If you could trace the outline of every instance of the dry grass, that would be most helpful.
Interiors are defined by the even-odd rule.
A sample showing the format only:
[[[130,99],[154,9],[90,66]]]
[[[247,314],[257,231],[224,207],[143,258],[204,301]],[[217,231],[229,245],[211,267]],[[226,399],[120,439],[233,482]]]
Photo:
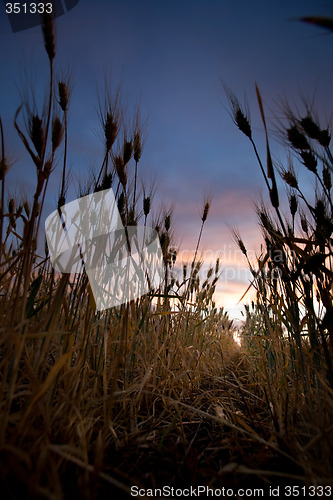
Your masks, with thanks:
[[[0,429],[1,483],[3,495],[10,498],[20,498],[24,487],[26,498],[105,498],[108,494],[117,493],[117,498],[128,497],[131,485],[147,487],[205,485],[213,487],[249,487],[273,484],[331,484],[332,414],[332,387],[330,378],[329,323],[323,323],[328,311],[331,270],[325,262],[320,263],[318,272],[308,270],[317,284],[305,295],[308,279],[300,273],[301,291],[297,281],[279,279],[277,284],[264,271],[272,260],[272,253],[260,261],[254,277],[258,292],[257,304],[248,309],[241,348],[233,341],[233,327],[225,311],[215,308],[214,293],[220,267],[209,270],[206,280],[200,281],[200,262],[194,260],[179,283],[173,276],[175,250],[172,241],[172,219],[169,211],[155,224],[160,236],[165,266],[165,279],[161,289],[120,307],[97,313],[86,275],[57,275],[51,268],[47,253],[44,258],[37,255],[37,242],[46,190],[59,150],[63,156],[63,172],[58,206],[66,202],[67,113],[70,93],[64,80],[55,85],[53,73],[54,41],[51,23],[44,25],[45,44],[50,65],[50,89],[45,117],[26,111],[27,132],[23,133],[16,117],[16,128],[36,168],[37,182],[32,200],[21,204],[4,199],[7,165],[3,128],[1,123],[1,196],[0,351]],[[113,186],[124,224],[135,224],[142,218],[145,224],[151,217],[151,197],[138,193],[137,178],[141,155],[140,128],[136,120],[133,135],[124,132],[119,96],[112,100],[108,95],[100,111],[105,141],[104,157],[99,174],[91,183],[91,191]],[[294,233],[282,233],[263,208],[259,213],[265,224],[267,244],[278,246],[287,254],[284,271],[288,276],[310,257],[318,253],[313,231],[320,237],[319,222],[308,220],[309,232],[300,243]],[[322,292],[320,316],[306,306],[316,291]],[[197,250],[209,209],[208,201],[203,208]],[[54,98],[58,101],[62,115],[52,114]],[[330,253],[330,237],[320,243]],[[233,99],[237,122],[242,112]],[[297,310],[291,309],[293,292],[297,298]],[[59,96],[53,97],[53,87],[57,87]],[[278,209],[273,192],[273,208]],[[329,191],[326,171],[325,190]]]

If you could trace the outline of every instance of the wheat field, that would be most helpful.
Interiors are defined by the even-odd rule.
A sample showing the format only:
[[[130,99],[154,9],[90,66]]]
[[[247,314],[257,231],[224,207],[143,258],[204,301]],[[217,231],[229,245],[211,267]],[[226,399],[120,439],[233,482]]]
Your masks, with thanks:
[[[258,87],[257,98],[266,137],[266,158],[260,158],[248,114],[228,87],[224,86],[234,123],[249,140],[268,189],[269,203],[256,205],[265,249],[255,264],[248,260],[256,300],[246,307],[240,345],[234,341],[235,326],[225,310],[215,304],[214,294],[221,271],[219,261],[203,276],[199,249],[211,203],[208,199],[203,203],[194,258],[175,276],[177,249],[174,239],[172,210],[156,213],[150,188],[140,189],[138,179],[142,149],[142,128],[135,112],[131,131],[126,126],[120,96],[107,93],[98,106],[104,142],[103,160],[98,172],[82,190],[84,195],[112,187],[124,227],[150,224],[158,232],[163,256],[164,276],[162,286],[129,303],[98,312],[86,273],[61,274],[52,268],[48,249],[43,240],[43,211],[50,178],[55,168],[62,170],[57,208],[66,204],[68,115],[71,95],[70,82],[53,74],[56,49],[53,21],[46,16],[43,22],[43,38],[49,66],[48,104],[40,115],[28,102],[18,107],[14,122],[36,174],[35,191],[21,200],[7,195],[6,175],[11,165],[6,152],[6,127],[1,121],[0,292],[1,325],[0,330],[0,470],[2,498],[120,498],[129,498],[133,486],[146,490],[166,485],[181,489],[203,485],[213,488],[264,488],[293,485],[300,488],[332,486],[333,410],[333,354],[332,255],[333,207],[331,198],[333,159],[330,147],[330,129],[321,126],[310,108],[300,117],[291,106],[284,106],[285,120],[279,133],[294,155],[287,166],[273,164],[264,107]],[[293,162],[310,172],[316,185],[312,200],[305,196],[297,178]],[[249,254],[236,228],[233,238],[246,258]],[[289,215],[281,209],[280,198],[286,187]]]

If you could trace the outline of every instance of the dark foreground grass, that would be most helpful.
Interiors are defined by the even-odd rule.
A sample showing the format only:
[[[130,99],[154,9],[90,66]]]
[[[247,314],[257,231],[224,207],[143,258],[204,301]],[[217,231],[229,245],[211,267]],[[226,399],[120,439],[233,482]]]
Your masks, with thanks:
[[[330,175],[333,164],[329,146],[329,131],[289,114],[288,139],[306,166],[322,163],[322,172],[311,172],[319,177],[314,202],[306,200],[296,184],[290,194],[291,222],[279,212],[278,192],[267,139],[268,171],[261,165],[269,189],[276,220],[263,205],[258,211],[268,249],[255,266],[250,262],[258,299],[247,309],[242,348],[234,342],[233,327],[226,313],[214,305],[214,292],[219,273],[219,263],[202,279],[201,264],[196,258],[183,273],[183,280],[176,279],[174,271],[176,251],[172,242],[171,212],[153,219],[160,236],[166,275],[161,288],[125,305],[98,313],[85,274],[59,275],[52,270],[46,250],[43,257],[37,245],[44,199],[57,160],[62,167],[59,207],[66,202],[67,113],[70,97],[68,81],[56,81],[53,72],[55,49],[52,22],[44,20],[44,37],[50,69],[50,91],[44,115],[25,106],[27,131],[20,129],[20,108],[15,118],[16,128],[30,156],[37,175],[36,189],[31,199],[17,200],[5,197],[8,163],[1,123],[1,164],[0,381],[0,423],[1,491],[4,498],[129,498],[131,486],[147,488],[209,486],[213,488],[263,488],[265,499],[271,486],[305,486],[332,485],[332,319],[332,277],[331,254],[332,213]],[[125,227],[152,218],[150,195],[139,193],[137,179],[142,143],[138,120],[134,120],[133,131],[125,133],[119,98],[108,95],[100,109],[106,148],[100,170],[83,194],[113,187]],[[250,123],[230,92],[235,121],[254,145]],[[322,149],[298,149],[303,140],[317,142]],[[209,209],[208,202],[204,204],[197,250]],[[280,171],[286,182],[295,184],[292,168]],[[300,215],[301,237],[296,226],[296,212]],[[240,247],[248,255],[239,235],[235,234]],[[264,119],[259,91],[258,97]]]

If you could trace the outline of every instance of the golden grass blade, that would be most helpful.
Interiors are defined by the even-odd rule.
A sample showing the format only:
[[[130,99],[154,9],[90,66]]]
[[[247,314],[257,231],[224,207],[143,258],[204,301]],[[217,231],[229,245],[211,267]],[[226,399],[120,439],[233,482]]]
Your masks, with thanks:
[[[267,130],[265,117],[264,112],[261,95],[259,89],[257,85],[257,83],[255,83],[255,85],[257,97],[258,102],[261,115],[262,120],[263,122],[266,134],[266,138],[267,136]]]
[[[81,459],[77,457],[73,456],[74,455],[67,451],[67,445],[52,445],[52,444],[48,446],[50,450],[56,453],[65,459],[92,473],[95,471],[95,467],[85,462]],[[131,493],[131,489],[123,483],[107,474],[102,472],[98,472],[98,476],[102,479],[123,491],[129,494]],[[148,497],[144,496],[139,497],[147,500]]]
[[[307,17],[303,17],[299,19],[303,22],[305,22],[311,24],[333,31],[333,18],[326,17],[320,16],[311,16]]]
[[[303,482],[304,478],[299,475],[278,472],[273,470],[252,469],[246,466],[233,462],[231,462],[221,469],[221,472],[229,472],[242,474],[249,475],[268,477],[279,477],[289,479],[295,481],[299,481]]]
[[[256,280],[263,268],[269,257],[269,255],[267,252],[263,260],[261,262],[260,260],[260,265],[258,270],[255,274],[254,278],[251,282],[250,284],[237,303],[237,305],[241,303],[241,302],[244,298],[251,288],[253,286],[254,286]]]
[[[269,145],[268,135],[265,117],[262,101],[261,95],[258,87],[255,83],[257,98],[258,102],[261,116],[264,126],[265,134],[266,138],[267,160],[267,174],[270,179],[275,182],[275,179],[273,167]]]
[[[27,418],[37,401],[42,397],[51,386],[60,372],[63,367],[66,363],[71,354],[72,353],[68,352],[61,356],[55,363],[52,367],[46,379],[38,391],[33,398],[24,415],[23,421]]]

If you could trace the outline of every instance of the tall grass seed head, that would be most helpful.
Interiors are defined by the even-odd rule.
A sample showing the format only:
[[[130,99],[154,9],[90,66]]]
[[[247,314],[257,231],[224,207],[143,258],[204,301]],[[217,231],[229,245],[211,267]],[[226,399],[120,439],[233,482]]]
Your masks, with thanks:
[[[44,43],[46,51],[51,62],[54,59],[55,55],[55,42],[54,27],[54,23],[51,15],[46,13],[45,13],[43,14],[42,15],[42,28],[44,40]]]
[[[127,225],[131,226],[135,226],[137,223],[136,224],[135,213],[135,209],[133,206],[129,208],[128,215]]]
[[[250,139],[252,139],[252,133],[249,116],[243,111],[237,98],[233,93],[227,86],[225,83],[222,83],[224,90],[229,101],[230,106],[233,120],[235,124],[239,129],[242,132]]]
[[[120,156],[116,156],[114,160],[114,164],[119,178],[121,184],[125,187],[127,183],[127,177],[125,167],[123,160]]]
[[[207,280],[209,280],[213,273],[213,269],[214,268],[210,267],[207,273]]]
[[[247,251],[245,246],[238,231],[239,230],[233,229],[232,234],[233,234],[233,238],[238,247],[245,256],[247,255]],[[215,274],[217,275],[219,268],[219,259],[217,259],[216,263],[216,267]],[[258,210],[258,216],[260,212]]]
[[[171,224],[171,215],[169,214],[168,213],[165,217],[164,222],[165,230],[168,232],[170,228]]]
[[[320,131],[320,135],[318,141],[322,147],[328,147],[330,143],[331,139],[331,136],[328,129],[324,129]]]
[[[143,209],[145,217],[147,217],[150,212],[151,202],[149,195],[148,197],[144,197],[143,204]]]
[[[45,238],[44,245],[44,249],[45,257],[48,258],[49,254],[49,250],[46,237]]]
[[[176,265],[175,264],[177,257],[177,250],[174,248],[173,247],[170,251],[170,254],[172,265]]]
[[[305,151],[301,151],[300,155],[303,161],[303,163],[308,170],[314,173],[318,172],[317,171],[317,160],[312,151],[307,151],[303,150]]]
[[[120,214],[123,214],[125,206],[125,197],[123,192],[122,191],[118,198],[118,202],[117,203]]]
[[[12,198],[11,198],[8,203],[9,219],[10,226],[14,229],[16,228],[16,219],[13,215],[15,211],[15,200]]]
[[[42,119],[37,115],[32,115],[30,119],[29,128],[30,137],[33,144],[39,157],[41,157],[43,152],[45,138]]]
[[[317,199],[315,208],[314,212],[316,221],[320,222],[320,220],[325,218],[326,214],[326,208],[324,202],[320,198],[318,199]]]
[[[53,120],[52,127],[52,152],[54,153],[61,143],[63,136],[63,127],[61,122],[59,118],[55,117]]]
[[[210,207],[210,203],[208,202],[206,202],[204,206],[202,217],[202,219],[201,219],[203,223],[207,220],[208,215]]]
[[[125,166],[130,160],[132,156],[133,152],[133,146],[131,141],[125,140],[124,139],[123,154],[123,161]]]
[[[274,208],[278,208],[279,206],[279,200],[278,191],[276,185],[275,183],[271,189],[269,189],[270,198],[272,205]]]
[[[214,277],[214,278],[211,285],[212,289],[214,288],[218,280],[218,277]]]
[[[320,243],[325,244],[330,238],[333,231],[333,223],[331,219],[327,214],[327,210],[324,202],[322,199],[318,199],[315,206],[314,215],[316,223],[316,227],[315,234],[317,239]]]
[[[65,205],[65,196],[62,194],[61,194],[58,199],[58,210]]]
[[[168,247],[169,241],[169,237],[167,233],[165,232],[163,232],[160,237],[160,245],[161,243],[162,250],[164,250]]]
[[[48,158],[45,162],[43,172],[44,178],[47,179],[51,173],[53,164],[52,158]]]
[[[59,99],[58,102],[63,112],[67,111],[68,107],[69,99],[69,93],[67,84],[63,81],[59,81],[58,84],[58,95]]]
[[[110,173],[106,173],[104,174],[101,186],[101,189],[104,190],[111,188],[113,180],[113,176],[111,171]]]
[[[304,134],[300,131],[296,125],[295,125],[287,129],[287,136],[290,143],[295,149],[305,150],[309,150],[310,146]]]
[[[332,185],[331,174],[327,166],[324,166],[323,169],[323,181],[324,185],[328,192],[330,192]]]
[[[239,247],[241,251],[245,256],[247,255],[247,251],[243,241],[240,237],[237,242]]]
[[[297,211],[298,207],[298,201],[296,196],[293,192],[290,196],[289,201],[289,206],[292,217],[294,217]]]
[[[2,157],[0,160],[0,180],[1,182],[4,178],[8,170],[8,165],[5,157]]]
[[[15,209],[15,200],[12,198],[11,198],[8,203],[8,212],[11,213],[9,214],[14,213]]]
[[[235,122],[241,132],[243,132],[250,140],[252,137],[252,132],[249,119],[248,118],[239,106],[237,106],[239,107],[235,110],[234,115]]]
[[[308,233],[308,224],[305,216],[303,216],[305,215],[301,216],[301,224],[302,230],[306,233]]]
[[[113,113],[107,112],[103,125],[105,138],[105,141],[107,153],[110,152],[111,149],[117,137],[118,131],[118,125],[117,121],[114,116]]]
[[[140,133],[136,133],[134,137],[133,145],[134,153],[134,159],[136,163],[138,163],[141,157],[142,151],[142,147]]]
[[[298,182],[296,177],[293,172],[289,170],[290,171],[284,171],[282,174],[282,178],[288,185],[289,186],[294,189],[298,189]]]
[[[262,225],[264,229],[270,233],[272,230],[273,229],[272,226],[271,222],[266,212],[264,211],[260,211],[259,214],[259,218]]]
[[[300,124],[307,136],[313,139],[318,139],[320,135],[320,129],[318,125],[314,122],[313,118],[309,115],[300,120]]]

